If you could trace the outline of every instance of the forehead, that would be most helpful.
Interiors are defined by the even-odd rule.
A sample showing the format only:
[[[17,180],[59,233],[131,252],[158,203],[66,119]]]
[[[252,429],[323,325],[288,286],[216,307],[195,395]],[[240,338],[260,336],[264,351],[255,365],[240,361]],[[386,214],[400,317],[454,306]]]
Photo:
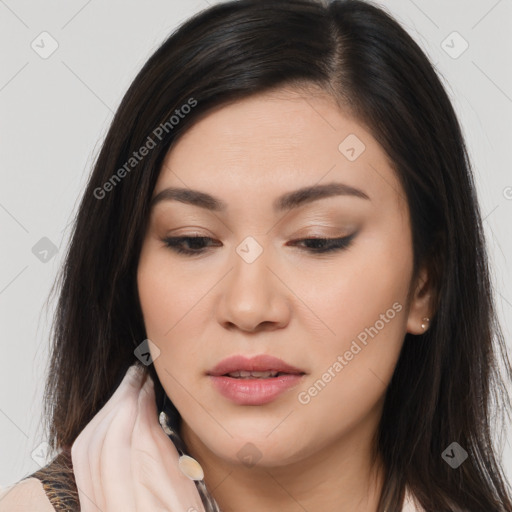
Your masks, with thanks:
[[[259,196],[263,190],[270,205],[274,196],[290,190],[330,182],[339,182],[365,191],[368,196],[384,200],[393,198],[399,201],[404,194],[384,151],[366,128],[355,119],[342,111],[333,99],[324,92],[314,89],[309,92],[283,88],[242,99],[213,109],[193,124],[171,148],[166,156],[155,189],[155,194],[167,187],[187,187],[210,192],[216,196],[225,198],[228,203],[237,198],[246,201]]]

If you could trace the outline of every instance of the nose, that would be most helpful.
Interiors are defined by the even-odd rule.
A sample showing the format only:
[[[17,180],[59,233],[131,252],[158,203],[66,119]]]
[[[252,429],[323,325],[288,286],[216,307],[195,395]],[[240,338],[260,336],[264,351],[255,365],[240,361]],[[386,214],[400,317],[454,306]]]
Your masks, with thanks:
[[[279,329],[285,327],[289,322],[291,314],[291,292],[283,282],[285,281],[275,270],[269,266],[264,252],[254,261],[249,263],[236,254],[233,260],[233,268],[222,281],[220,290],[221,294],[217,310],[218,322],[227,329],[239,329],[246,332],[253,332]]]

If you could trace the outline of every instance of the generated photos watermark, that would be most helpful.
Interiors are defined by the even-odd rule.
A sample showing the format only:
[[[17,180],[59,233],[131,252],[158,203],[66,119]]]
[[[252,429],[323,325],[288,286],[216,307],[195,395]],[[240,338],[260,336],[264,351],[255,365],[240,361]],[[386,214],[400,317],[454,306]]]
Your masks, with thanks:
[[[177,126],[183,118],[193,110],[191,109],[199,103],[192,96],[180,108],[176,109],[173,115],[165,122],[156,127],[148,137],[142,146],[137,151],[133,151],[131,155],[127,160],[102,186],[94,189],[93,194],[96,199],[100,200],[106,197],[107,193],[111,192],[134,168],[157,146],[160,141]]]
[[[307,389],[298,393],[297,397],[300,404],[306,405],[324,389],[349,363],[355,356],[361,352],[363,348],[367,346],[369,341],[369,336],[372,340],[403,308],[399,302],[395,302],[385,313],[381,314],[379,318],[373,325],[362,330],[352,342],[349,349],[345,351],[343,355],[338,355],[336,359],[326,370],[319,379],[316,380],[314,384]]]

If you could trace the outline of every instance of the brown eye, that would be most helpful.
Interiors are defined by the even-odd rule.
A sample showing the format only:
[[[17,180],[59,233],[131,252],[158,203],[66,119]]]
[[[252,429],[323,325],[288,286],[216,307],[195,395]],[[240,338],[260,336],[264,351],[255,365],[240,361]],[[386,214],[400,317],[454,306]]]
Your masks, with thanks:
[[[182,254],[191,255],[200,254],[205,252],[205,242],[209,241],[213,241],[213,239],[209,237],[202,237],[192,236],[190,237],[168,237],[163,240],[167,246],[177,253]],[[185,242],[190,247],[184,247]]]
[[[314,253],[325,253],[332,252],[348,248],[356,234],[356,232],[348,236],[339,238],[310,238],[298,240],[293,242],[295,245],[299,243],[304,243],[306,246],[305,250]]]
[[[219,244],[209,244],[207,243],[216,241],[210,237],[194,236],[187,237],[183,236],[181,237],[168,237],[162,240],[168,248],[179,254],[190,255],[190,256],[202,254],[206,252],[207,248],[215,245],[219,246]],[[292,242],[293,245],[304,244],[303,248],[306,252],[320,254],[343,250],[349,247],[356,234],[356,232],[348,236],[339,238],[323,238],[319,237],[303,239]]]

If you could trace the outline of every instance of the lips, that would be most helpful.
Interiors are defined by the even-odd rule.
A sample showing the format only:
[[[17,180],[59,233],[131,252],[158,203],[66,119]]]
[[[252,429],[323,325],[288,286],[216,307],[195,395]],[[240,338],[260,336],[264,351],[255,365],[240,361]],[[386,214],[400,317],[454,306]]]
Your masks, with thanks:
[[[275,376],[279,374],[286,374],[301,375],[306,373],[302,370],[286,363],[280,359],[273,356],[263,354],[250,358],[239,355],[232,356],[223,360],[207,373],[212,376],[226,376],[229,374],[234,377],[245,378],[252,376],[257,378],[267,376]]]
[[[230,357],[222,361],[211,370],[207,374],[214,388],[224,397],[238,405],[263,405],[273,401],[283,393],[299,385],[306,373],[300,369],[292,366],[277,358],[267,355],[261,355],[251,358],[238,355]]]

